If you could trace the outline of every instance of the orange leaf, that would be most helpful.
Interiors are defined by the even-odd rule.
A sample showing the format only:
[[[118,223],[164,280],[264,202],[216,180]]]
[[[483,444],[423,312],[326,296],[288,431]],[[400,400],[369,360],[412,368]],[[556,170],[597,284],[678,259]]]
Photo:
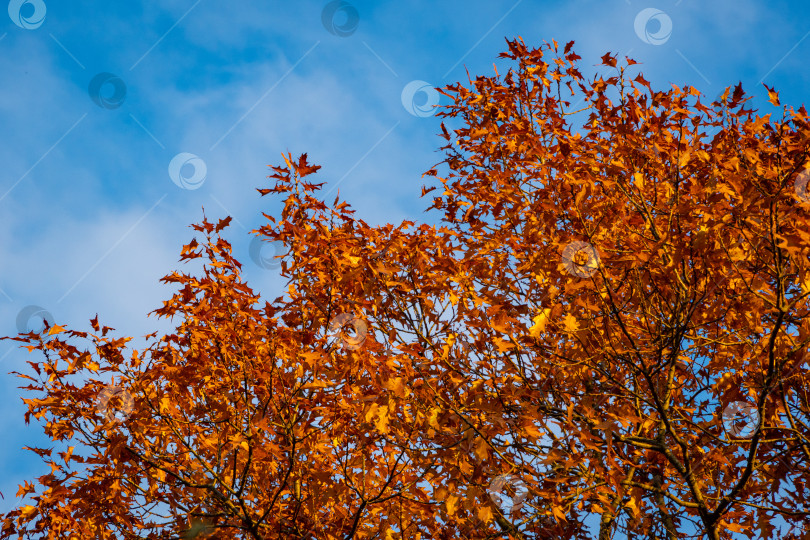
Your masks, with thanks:
[[[778,96],[778,92],[775,91],[773,87],[768,89],[767,85],[762,84],[764,85],[768,93],[770,103],[777,107],[781,105]]]
[[[563,323],[564,321],[564,326],[566,331],[571,333],[575,332],[579,329],[579,325],[577,320],[573,315],[567,314],[564,318]]]
[[[493,515],[490,506],[486,505],[478,506],[476,510],[477,516],[482,522],[488,523],[493,520]]]
[[[453,494],[449,494],[445,500],[446,509],[449,516],[453,516],[456,512],[458,507],[459,497]]]
[[[536,316],[531,320],[535,323],[529,330],[530,335],[538,339],[542,333],[545,332],[546,323],[548,322],[551,312],[551,308],[545,308]]]
[[[384,406],[379,408],[379,413],[377,421],[375,423],[376,428],[383,434],[388,433],[389,429],[388,425],[389,423],[388,410],[388,406]]]
[[[24,518],[28,518],[36,513],[36,507],[29,505],[25,505],[21,510],[21,516]]]
[[[477,457],[481,460],[486,460],[489,454],[489,447],[485,439],[479,436],[476,440],[475,449],[475,453]]]
[[[53,335],[58,334],[64,331],[64,327],[63,327],[59,325],[53,325],[49,330],[48,335]]]

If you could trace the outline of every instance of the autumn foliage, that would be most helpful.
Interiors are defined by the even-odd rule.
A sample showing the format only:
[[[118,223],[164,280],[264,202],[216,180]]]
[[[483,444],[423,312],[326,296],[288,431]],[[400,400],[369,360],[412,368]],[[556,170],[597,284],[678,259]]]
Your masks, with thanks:
[[[221,234],[231,219],[193,225],[206,239],[184,246],[180,261],[207,257],[202,277],[173,272],[162,280],[180,288],[155,314],[178,317],[177,330],[127,358],[121,353],[129,338],[116,338],[94,318],[90,334],[53,325],[46,334],[17,336],[45,358],[30,362],[28,409],[53,439],[71,445],[67,453],[34,447],[51,471],[18,490],[32,501],[2,517],[2,538],[233,538],[256,539],[711,538],[800,538],[810,510],[810,404],[808,400],[808,294],[810,290],[810,133],[807,112],[782,106],[774,89],[767,93],[783,117],[758,116],[739,85],[710,105],[691,87],[654,92],[630,58],[602,57],[614,74],[589,80],[580,75],[572,43],[528,49],[520,39],[508,42],[509,72],[444,88],[452,103],[439,114],[458,129],[442,128],[447,159],[426,173],[438,189],[432,208],[445,211],[444,226],[368,226],[337,198],[331,208],[319,199],[306,154],[272,168],[276,185],[259,193],[285,195],[283,215],[255,232],[286,247],[281,272],[289,282],[288,295],[264,303],[240,277],[241,266]],[[88,349],[74,346],[78,337],[93,342]]]

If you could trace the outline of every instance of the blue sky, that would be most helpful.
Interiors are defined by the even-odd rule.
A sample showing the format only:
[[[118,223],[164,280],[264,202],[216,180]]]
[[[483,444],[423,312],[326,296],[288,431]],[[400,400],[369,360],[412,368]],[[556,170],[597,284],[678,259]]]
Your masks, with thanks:
[[[500,0],[351,2],[324,18],[325,1],[220,3],[212,0],[182,0],[78,3],[52,0],[11,0],[8,16],[0,17],[0,161],[0,217],[0,335],[16,335],[19,313],[32,314],[28,306],[39,306],[59,324],[87,332],[93,315],[141,348],[144,334],[172,329],[170,322],[146,316],[174,291],[158,280],[175,269],[189,272],[195,267],[178,263],[180,248],[195,235],[188,225],[202,220],[202,206],[210,220],[234,216],[226,234],[251,286],[269,300],[283,293],[278,269],[267,269],[251,261],[249,231],[264,224],[261,211],[279,217],[282,201],[254,191],[272,186],[267,165],[282,163],[280,152],[309,153],[310,161],[322,165],[315,181],[327,182],[320,194],[331,204],[337,191],[357,211],[354,216],[376,226],[408,220],[439,224],[438,212],[424,213],[434,194],[421,198],[422,174],[441,159],[438,117],[420,111],[426,96],[402,90],[466,82],[465,66],[472,76],[493,74],[493,65],[508,65],[496,56],[506,49],[504,38],[521,36],[529,46],[574,40],[583,76],[606,73],[598,58],[606,52],[633,57],[655,90],[690,84],[711,97],[739,81],[764,112],[771,112],[761,82],[777,87],[782,104],[806,105],[810,80],[810,5],[803,1],[695,0],[587,0],[564,2]],[[38,425],[24,426],[19,378],[6,374],[35,358],[8,340],[0,342],[3,441],[0,445],[0,512],[14,508],[17,485],[47,472],[38,457],[19,448],[25,444],[48,445]]]

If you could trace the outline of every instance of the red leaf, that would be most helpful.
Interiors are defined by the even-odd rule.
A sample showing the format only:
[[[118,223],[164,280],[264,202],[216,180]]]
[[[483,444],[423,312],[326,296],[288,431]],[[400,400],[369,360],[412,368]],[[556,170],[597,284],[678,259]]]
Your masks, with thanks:
[[[232,220],[232,216],[227,216],[226,218],[219,220],[219,221],[215,229],[216,232],[219,232],[229,225]]]
[[[607,53],[601,57],[603,65],[607,65],[611,67],[616,67],[617,63],[615,57],[610,56],[610,53]]]

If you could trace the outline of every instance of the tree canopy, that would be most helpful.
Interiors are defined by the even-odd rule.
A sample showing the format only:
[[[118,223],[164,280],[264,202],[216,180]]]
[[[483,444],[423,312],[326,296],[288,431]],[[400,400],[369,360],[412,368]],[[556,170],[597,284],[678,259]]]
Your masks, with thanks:
[[[286,246],[280,266],[289,294],[261,304],[222,233],[232,218],[192,225],[206,238],[183,246],[180,261],[208,258],[200,277],[174,271],[162,279],[180,288],[155,314],[179,319],[176,333],[156,337],[147,349],[124,356],[128,338],[115,338],[94,316],[89,333],[58,326],[14,337],[45,357],[30,363],[26,421],[33,415],[52,439],[71,445],[66,453],[32,447],[52,470],[18,490],[33,501],[2,516],[2,538],[214,538],[274,539],[695,538],[769,538],[779,526],[783,538],[806,538],[810,452],[808,377],[810,255],[810,134],[806,109],[781,106],[776,90],[765,87],[780,119],[757,115],[739,84],[709,105],[693,87],[654,91],[630,58],[601,57],[614,76],[583,78],[572,43],[529,49],[520,38],[507,41],[510,70],[441,89],[452,101],[442,116],[446,158],[429,171],[422,195],[438,190],[430,208],[444,211],[443,226],[368,226],[338,197],[331,207],[319,199],[307,153],[272,168],[275,186],[259,193],[286,196],[281,217],[252,232]],[[90,340],[84,350],[67,340]]]

